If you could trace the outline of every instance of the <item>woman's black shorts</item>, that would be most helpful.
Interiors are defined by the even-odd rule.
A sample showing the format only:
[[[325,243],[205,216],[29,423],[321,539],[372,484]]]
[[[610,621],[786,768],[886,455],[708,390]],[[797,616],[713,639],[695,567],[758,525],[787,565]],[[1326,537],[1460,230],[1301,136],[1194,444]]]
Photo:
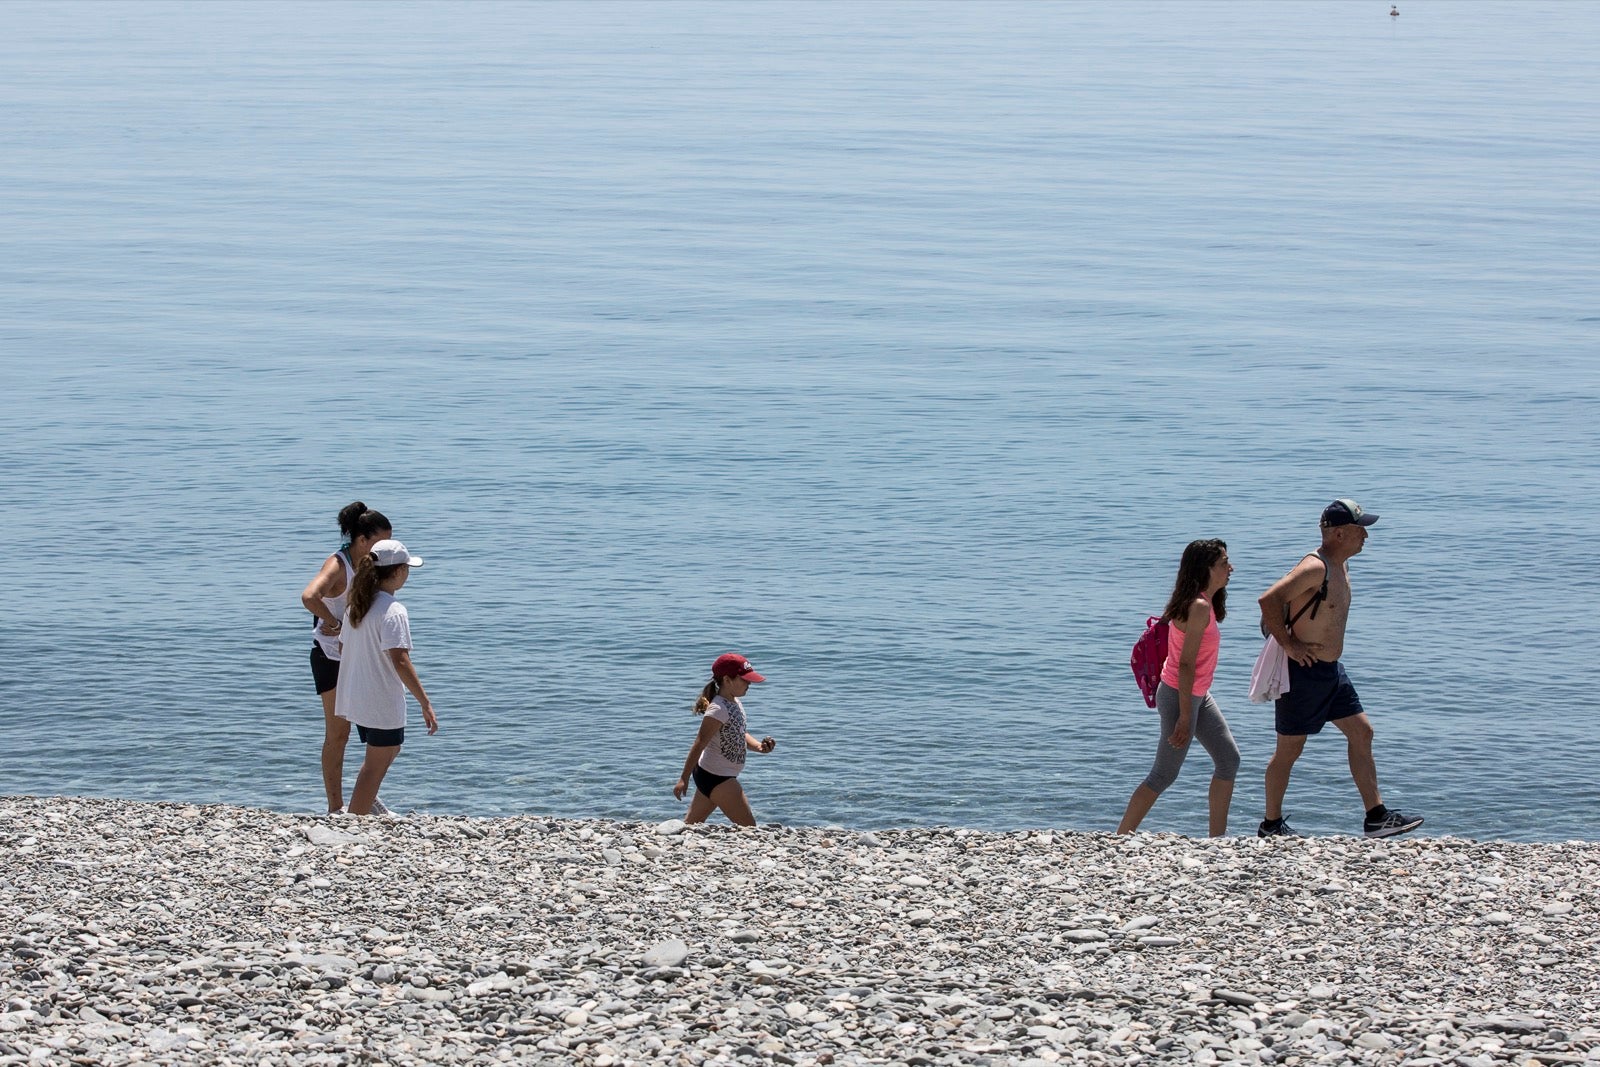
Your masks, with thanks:
[[[320,645],[314,642],[310,656],[310,661],[317,694],[321,694],[336,689],[339,671],[339,661],[328,658]]]
[[[727,781],[731,780],[737,776],[717,775],[697,766],[693,771],[693,777],[698,791],[709,798],[715,788]]]

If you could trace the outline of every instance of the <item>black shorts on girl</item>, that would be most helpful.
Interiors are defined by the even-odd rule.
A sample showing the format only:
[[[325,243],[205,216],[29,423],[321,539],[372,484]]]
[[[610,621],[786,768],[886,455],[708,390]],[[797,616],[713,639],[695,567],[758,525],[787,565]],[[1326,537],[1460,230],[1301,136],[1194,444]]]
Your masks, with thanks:
[[[387,729],[373,728],[357,725],[357,729],[360,741],[374,747],[398,747],[403,744],[405,731],[404,727],[396,729]]]
[[[339,662],[326,656],[319,644],[314,642],[311,651],[310,660],[316,691],[318,695],[336,689],[339,671]]]
[[[698,791],[709,799],[713,790],[725,782],[731,780],[736,776],[717,775],[697,766],[693,771],[693,777]]]
[[[1275,701],[1275,729],[1279,735],[1304,736],[1319,733],[1327,723],[1362,713],[1364,709],[1340,662],[1317,661],[1307,668],[1290,659],[1288,663],[1289,690]]]

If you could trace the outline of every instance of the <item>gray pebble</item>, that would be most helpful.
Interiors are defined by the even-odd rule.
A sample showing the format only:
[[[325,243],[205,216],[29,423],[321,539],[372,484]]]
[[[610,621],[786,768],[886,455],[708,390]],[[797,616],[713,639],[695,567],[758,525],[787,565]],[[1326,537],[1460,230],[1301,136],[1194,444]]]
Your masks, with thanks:
[[[657,968],[676,967],[689,956],[689,946],[679,939],[670,939],[657,944],[643,954],[641,962],[644,966]]]

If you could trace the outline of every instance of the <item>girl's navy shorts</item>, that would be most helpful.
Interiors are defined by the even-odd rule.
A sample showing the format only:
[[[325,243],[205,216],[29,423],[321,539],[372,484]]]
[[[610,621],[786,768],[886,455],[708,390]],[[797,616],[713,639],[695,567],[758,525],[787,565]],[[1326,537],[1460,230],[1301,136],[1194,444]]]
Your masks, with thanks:
[[[398,747],[403,744],[405,731],[403,727],[395,729],[373,728],[357,725],[359,739],[364,743],[374,747]]]

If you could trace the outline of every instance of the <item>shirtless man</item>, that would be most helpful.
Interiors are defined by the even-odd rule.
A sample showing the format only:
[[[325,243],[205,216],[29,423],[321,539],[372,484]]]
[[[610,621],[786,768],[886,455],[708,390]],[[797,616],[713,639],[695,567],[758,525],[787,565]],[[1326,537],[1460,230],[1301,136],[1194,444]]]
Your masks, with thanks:
[[[1325,507],[1320,522],[1322,545],[1316,554],[1309,555],[1259,598],[1264,628],[1279,641],[1289,660],[1289,690],[1275,702],[1277,747],[1266,771],[1266,817],[1257,831],[1260,837],[1297,836],[1283,817],[1282,805],[1292,769],[1308,738],[1331,722],[1346,736],[1350,771],[1367,810],[1363,833],[1373,839],[1416,830],[1424,819],[1387,808],[1382,802],[1372,750],[1373,730],[1340,660],[1352,600],[1347,561],[1361,550],[1378,515],[1366,513],[1353,500],[1339,499]]]

